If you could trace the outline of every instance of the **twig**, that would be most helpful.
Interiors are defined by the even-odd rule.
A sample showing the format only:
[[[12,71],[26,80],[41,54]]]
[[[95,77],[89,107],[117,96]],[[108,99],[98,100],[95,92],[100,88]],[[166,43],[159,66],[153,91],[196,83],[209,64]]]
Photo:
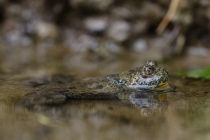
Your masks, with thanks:
[[[180,0],[172,0],[170,4],[169,10],[167,12],[163,19],[160,23],[156,30],[157,33],[160,34],[162,33],[168,24],[173,18],[178,8],[178,7]]]

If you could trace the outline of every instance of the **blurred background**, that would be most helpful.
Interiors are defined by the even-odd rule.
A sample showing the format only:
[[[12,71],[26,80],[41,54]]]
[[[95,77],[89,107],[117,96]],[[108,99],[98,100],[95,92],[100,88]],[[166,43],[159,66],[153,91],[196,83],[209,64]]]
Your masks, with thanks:
[[[51,71],[67,72],[72,69],[82,73],[87,72],[91,75],[91,71],[97,69],[96,73],[113,73],[139,66],[148,59],[165,62],[166,66],[171,72],[210,66],[210,47],[209,43],[210,37],[210,0],[146,0],[136,1],[122,0],[38,0],[34,1],[24,0],[0,0],[0,71],[4,73],[17,73],[42,67],[51,68]]]
[[[102,139],[126,140],[130,139],[135,140],[143,139],[148,140],[198,140],[210,140],[210,134],[210,88],[210,43],[210,0],[0,0],[0,123],[0,140],[7,140],[38,140],[67,140],[72,139],[87,140]],[[57,81],[72,79],[72,74],[78,80],[88,77],[98,77],[120,72],[141,66],[149,59],[157,61],[159,65],[166,68],[171,76],[169,80],[170,84],[177,87],[177,92],[161,95],[157,98],[153,95],[137,98],[134,103],[139,107],[130,106],[119,100],[70,100],[61,105],[31,106],[27,107],[23,104],[20,108],[16,103],[21,97],[36,90],[36,85],[41,86],[53,79],[53,74],[57,74]],[[186,75],[192,77],[203,77],[199,79],[182,78]],[[33,94],[36,100],[36,95],[41,97],[41,94]],[[176,78],[173,74],[181,76]]]

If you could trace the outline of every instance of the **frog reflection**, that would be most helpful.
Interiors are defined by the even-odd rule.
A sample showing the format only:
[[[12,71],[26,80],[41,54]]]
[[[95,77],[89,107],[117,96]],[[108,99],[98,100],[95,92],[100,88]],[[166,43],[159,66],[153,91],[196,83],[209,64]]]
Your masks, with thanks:
[[[141,115],[146,117],[151,115],[156,112],[160,112],[166,109],[168,105],[167,99],[167,95],[163,93],[158,93],[156,94],[152,93],[148,93],[148,91],[142,92],[141,90],[141,93],[137,92],[133,92],[129,95],[129,99],[128,99],[130,103],[134,105],[134,106],[140,110]]]

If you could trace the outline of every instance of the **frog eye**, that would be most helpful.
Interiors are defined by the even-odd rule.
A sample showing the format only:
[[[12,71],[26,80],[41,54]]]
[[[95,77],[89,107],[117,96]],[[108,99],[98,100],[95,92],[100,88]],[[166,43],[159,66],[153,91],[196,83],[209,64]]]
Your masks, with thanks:
[[[144,67],[144,73],[147,75],[152,75],[154,72],[154,68],[149,66],[145,66],[147,67]]]
[[[118,81],[120,85],[121,85],[125,84],[125,81],[124,80],[120,80]]]

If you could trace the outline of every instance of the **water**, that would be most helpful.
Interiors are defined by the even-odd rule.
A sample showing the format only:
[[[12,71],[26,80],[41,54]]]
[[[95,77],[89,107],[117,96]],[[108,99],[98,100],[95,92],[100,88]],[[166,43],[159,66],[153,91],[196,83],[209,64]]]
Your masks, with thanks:
[[[119,99],[75,100],[68,99],[65,103],[56,105],[50,105],[26,107],[16,104],[19,98],[35,88],[27,85],[28,81],[35,79],[40,80],[39,83],[46,82],[42,79],[49,79],[51,74],[59,73],[67,75],[76,75],[77,79],[82,79],[86,77],[95,77],[118,72],[124,70],[129,67],[131,68],[144,63],[143,59],[130,62],[133,58],[114,60],[110,63],[112,59],[104,61],[89,61],[80,59],[82,56],[77,55],[73,56],[68,54],[63,56],[63,51],[51,50],[50,55],[47,52],[37,53],[30,49],[26,48],[24,50],[13,52],[7,55],[3,55],[1,61],[0,88],[0,139],[19,139],[23,140],[34,139],[49,139],[53,140],[62,139],[79,139],[77,140],[89,139],[93,140],[104,139],[125,140],[130,139],[135,140],[144,139],[148,140],[152,139],[161,140],[195,140],[199,139],[206,140],[210,139],[210,86],[210,80],[178,78],[174,77],[170,77],[170,84],[176,87],[175,91],[171,92],[155,94],[138,93],[132,92],[123,96]]]

